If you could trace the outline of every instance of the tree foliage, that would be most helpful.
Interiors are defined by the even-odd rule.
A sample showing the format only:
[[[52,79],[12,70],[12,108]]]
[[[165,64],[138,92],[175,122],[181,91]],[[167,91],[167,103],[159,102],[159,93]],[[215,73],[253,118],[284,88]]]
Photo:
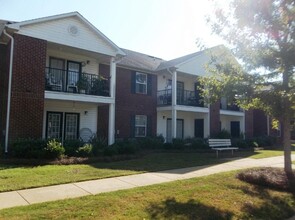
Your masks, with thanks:
[[[242,62],[243,69],[234,63],[225,56],[220,55],[213,57],[212,61],[209,67],[210,76],[203,79],[204,91],[212,103],[222,96],[228,97],[231,100],[235,100],[239,105],[246,109],[253,108],[261,109],[280,121],[283,125],[283,139],[285,150],[285,171],[291,170],[290,143],[290,119],[295,116],[295,76],[294,72],[295,68],[295,4],[294,0],[232,0],[228,9],[216,8],[214,16],[208,17],[208,22],[211,26],[213,33],[217,34],[225,40],[233,50],[234,55]]]

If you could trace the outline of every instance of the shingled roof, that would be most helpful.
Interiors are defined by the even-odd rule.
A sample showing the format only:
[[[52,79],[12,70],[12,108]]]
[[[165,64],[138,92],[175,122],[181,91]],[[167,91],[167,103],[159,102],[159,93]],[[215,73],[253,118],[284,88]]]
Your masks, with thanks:
[[[125,56],[124,56],[118,64],[119,66],[130,67],[137,69],[148,71],[155,71],[162,62],[166,62],[163,59],[152,56],[137,52],[126,49],[121,48],[121,50],[127,55]]]

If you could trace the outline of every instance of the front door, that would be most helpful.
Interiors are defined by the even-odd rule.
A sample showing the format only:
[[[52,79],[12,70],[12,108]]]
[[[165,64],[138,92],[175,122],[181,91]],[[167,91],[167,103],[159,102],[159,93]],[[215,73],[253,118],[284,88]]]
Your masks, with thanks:
[[[65,140],[74,140],[78,138],[79,124],[79,114],[75,113],[65,113],[65,136],[64,134]]]
[[[47,119],[46,134],[46,138],[51,139],[62,139],[62,121],[63,116],[61,112],[47,112]]]
[[[196,138],[204,138],[204,119],[195,119],[195,124],[194,129],[195,127],[195,131],[194,133]]]
[[[176,138],[183,139],[183,131],[184,123],[183,119],[177,119],[176,132]],[[169,117],[169,119],[167,119],[166,141],[168,142],[172,142],[172,121]]]
[[[240,122],[238,121],[231,121],[230,127],[231,131],[231,136],[234,138],[236,138],[240,137]]]
[[[67,64],[67,87],[68,89],[72,89],[72,88],[76,87],[77,82],[79,78],[79,75],[81,71],[81,63],[72,61],[68,61]]]

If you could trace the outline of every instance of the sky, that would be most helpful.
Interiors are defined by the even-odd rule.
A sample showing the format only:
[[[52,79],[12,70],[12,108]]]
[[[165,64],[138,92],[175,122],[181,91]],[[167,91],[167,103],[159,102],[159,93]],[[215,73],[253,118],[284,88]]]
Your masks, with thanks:
[[[200,50],[196,42],[198,38],[208,47],[212,47],[224,43],[219,37],[212,34],[209,26],[206,22],[205,17],[213,13],[213,4],[212,0],[130,0],[0,0],[0,19],[15,21],[22,21],[70,12],[77,11],[118,46],[124,48],[147,54],[153,56],[168,60],[196,52]],[[218,4],[222,4],[229,0],[223,0]]]

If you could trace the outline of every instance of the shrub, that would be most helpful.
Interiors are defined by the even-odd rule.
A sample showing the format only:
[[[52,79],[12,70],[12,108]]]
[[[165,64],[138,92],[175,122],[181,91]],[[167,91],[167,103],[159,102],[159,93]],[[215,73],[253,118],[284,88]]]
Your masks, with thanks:
[[[137,139],[138,143],[139,146],[144,149],[159,149],[163,147],[164,141],[165,141],[163,136],[161,135],[157,135],[159,136],[153,136],[141,138]]]
[[[11,150],[12,156],[19,158],[33,158],[37,159],[44,158],[44,150],[46,146],[47,141],[42,139],[18,139],[12,143],[12,148]]]
[[[173,149],[173,145],[174,144],[170,143],[167,142],[163,144],[163,148],[167,150]]]
[[[207,139],[197,138],[191,138],[190,140],[189,138],[191,145],[190,147],[193,149],[209,149],[209,146],[206,140]]]
[[[173,139],[172,140],[172,145],[174,149],[184,149],[185,147],[185,141],[183,139],[179,138],[175,138]]]
[[[49,159],[59,158],[65,153],[65,149],[62,145],[62,143],[54,139],[53,140],[49,140],[45,149],[45,157]]]
[[[103,153],[105,147],[107,147],[107,139],[103,137],[98,137],[96,136],[91,139],[92,149],[92,151],[95,156],[97,156]]]
[[[77,155],[77,156],[82,157],[88,157],[93,155],[93,151],[92,153],[93,148],[92,144],[84,144],[84,146],[78,148],[77,153],[76,151]]]
[[[64,142],[65,154],[68,156],[77,156],[77,152],[79,148],[83,146],[83,141],[76,139],[78,140],[65,140]]]
[[[219,133],[213,136],[212,138],[225,139],[230,139],[231,137],[231,136],[230,132],[224,129],[222,129]]]
[[[118,146],[116,143],[110,146],[105,147],[104,151],[103,152],[104,156],[111,156],[118,155]]]
[[[248,141],[243,139],[236,138],[231,140],[232,146],[232,147],[243,148],[247,148],[252,146],[249,146]]]

